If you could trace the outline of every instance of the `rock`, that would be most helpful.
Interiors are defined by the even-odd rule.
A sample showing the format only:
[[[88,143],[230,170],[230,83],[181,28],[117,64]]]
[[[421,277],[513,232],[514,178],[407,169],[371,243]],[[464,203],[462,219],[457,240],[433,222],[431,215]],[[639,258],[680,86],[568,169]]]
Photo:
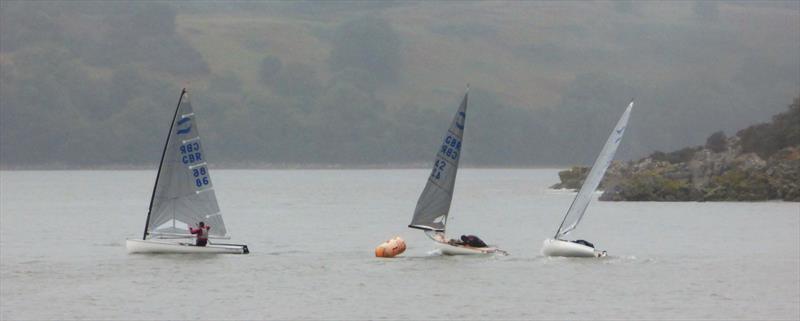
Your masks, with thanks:
[[[577,166],[573,166],[571,169],[558,172],[560,182],[550,187],[550,188],[555,189],[572,189],[576,190],[581,187],[590,169],[587,167]]]
[[[753,169],[757,170],[765,168],[768,163],[762,159],[755,153],[746,153],[738,156],[734,159],[734,166],[745,170],[749,170]]]

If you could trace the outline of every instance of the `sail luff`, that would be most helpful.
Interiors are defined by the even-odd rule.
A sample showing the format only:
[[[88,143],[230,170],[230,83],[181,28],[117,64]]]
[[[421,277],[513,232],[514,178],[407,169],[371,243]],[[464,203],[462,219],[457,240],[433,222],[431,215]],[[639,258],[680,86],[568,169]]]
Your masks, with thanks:
[[[216,198],[206,157],[200,135],[197,120],[187,93],[184,93],[175,118],[172,127],[163,159],[152,202],[147,229],[148,236],[167,233],[174,234],[189,234],[189,228],[200,222],[204,222],[210,227],[209,236],[214,237],[226,237],[227,233]]]
[[[444,232],[453,194],[458,165],[460,159],[468,96],[467,91],[451,123],[435,156],[434,165],[425,187],[418,200],[412,220],[408,227],[439,232]]]
[[[146,239],[148,233],[148,229],[154,201],[164,161],[168,146],[169,146],[170,138],[180,107],[180,105],[186,92],[186,88],[183,88],[180,95],[179,100],[174,113],[173,118],[170,124],[170,128],[165,142],[158,168],[157,174],[152,193],[145,225],[143,233],[143,240]]]
[[[634,103],[631,101],[609,136],[604,146],[595,161],[587,177],[563,219],[555,236],[556,239],[560,239],[571,231],[575,229],[582,218],[591,200],[592,195],[599,185],[605,173],[614,157],[625,131],[630,115]]]

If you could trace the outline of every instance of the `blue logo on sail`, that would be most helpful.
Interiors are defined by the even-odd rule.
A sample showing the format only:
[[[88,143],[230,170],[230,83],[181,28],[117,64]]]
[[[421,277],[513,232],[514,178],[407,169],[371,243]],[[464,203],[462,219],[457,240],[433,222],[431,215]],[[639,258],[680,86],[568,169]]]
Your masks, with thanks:
[[[176,132],[177,135],[182,135],[190,133],[192,128],[191,123],[186,128],[178,129]],[[179,126],[191,121],[191,118],[187,117],[180,119],[176,124]]]
[[[464,129],[464,124],[465,114],[464,112],[460,112],[457,114],[461,117],[459,117],[460,123],[457,119],[455,126],[456,124],[456,127],[462,130]]]
[[[626,127],[623,127],[619,129],[614,131],[620,136],[615,139],[614,143],[618,143],[622,138],[622,134],[624,131]]]

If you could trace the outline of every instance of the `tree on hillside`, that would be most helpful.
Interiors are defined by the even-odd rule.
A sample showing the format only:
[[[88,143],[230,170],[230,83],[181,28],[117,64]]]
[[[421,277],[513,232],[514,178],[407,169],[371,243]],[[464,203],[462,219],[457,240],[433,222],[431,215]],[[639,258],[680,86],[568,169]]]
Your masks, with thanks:
[[[742,130],[737,133],[741,140],[741,144],[743,152],[754,152],[765,159],[782,149],[789,146],[800,146],[800,98],[796,98],[787,112],[781,113],[774,116],[772,123],[764,123],[751,126]]]
[[[346,22],[337,27],[332,38],[333,47],[328,61],[330,70],[334,72],[342,71],[351,68],[364,70],[381,84],[393,82],[397,79],[401,64],[400,45],[400,38],[392,26],[384,20],[373,17],[366,17]]]
[[[82,55],[88,63],[99,66],[110,67],[131,63],[141,63],[153,69],[178,74],[203,74],[209,71],[208,65],[201,54],[176,32],[176,21],[177,11],[168,4],[156,2],[135,2],[126,4],[119,13],[106,15],[100,27],[104,32],[96,39],[81,39],[86,42],[77,50],[83,50]]]
[[[723,151],[727,149],[727,138],[723,131],[718,131],[709,136],[706,141],[705,147],[713,151],[718,153]]]
[[[777,131],[783,133],[783,143],[787,146],[800,146],[800,97],[797,97],[789,107],[790,111],[773,116],[773,123]]]
[[[273,88],[279,93],[286,96],[295,97],[306,99],[318,95],[322,87],[322,82],[317,78],[315,69],[308,65],[300,63],[290,63],[281,67],[280,71],[275,78]]]

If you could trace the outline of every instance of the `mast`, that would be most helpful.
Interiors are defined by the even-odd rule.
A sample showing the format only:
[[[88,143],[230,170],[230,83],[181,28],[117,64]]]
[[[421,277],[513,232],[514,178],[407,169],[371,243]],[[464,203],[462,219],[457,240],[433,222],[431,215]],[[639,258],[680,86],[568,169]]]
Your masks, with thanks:
[[[164,146],[158,170],[156,179],[154,185],[147,216],[145,225],[143,233],[143,240],[145,240],[148,233],[147,232],[155,196],[165,156],[175,121],[176,120],[180,105],[184,96],[186,92],[186,88],[183,88],[180,95],[168,133]]]

